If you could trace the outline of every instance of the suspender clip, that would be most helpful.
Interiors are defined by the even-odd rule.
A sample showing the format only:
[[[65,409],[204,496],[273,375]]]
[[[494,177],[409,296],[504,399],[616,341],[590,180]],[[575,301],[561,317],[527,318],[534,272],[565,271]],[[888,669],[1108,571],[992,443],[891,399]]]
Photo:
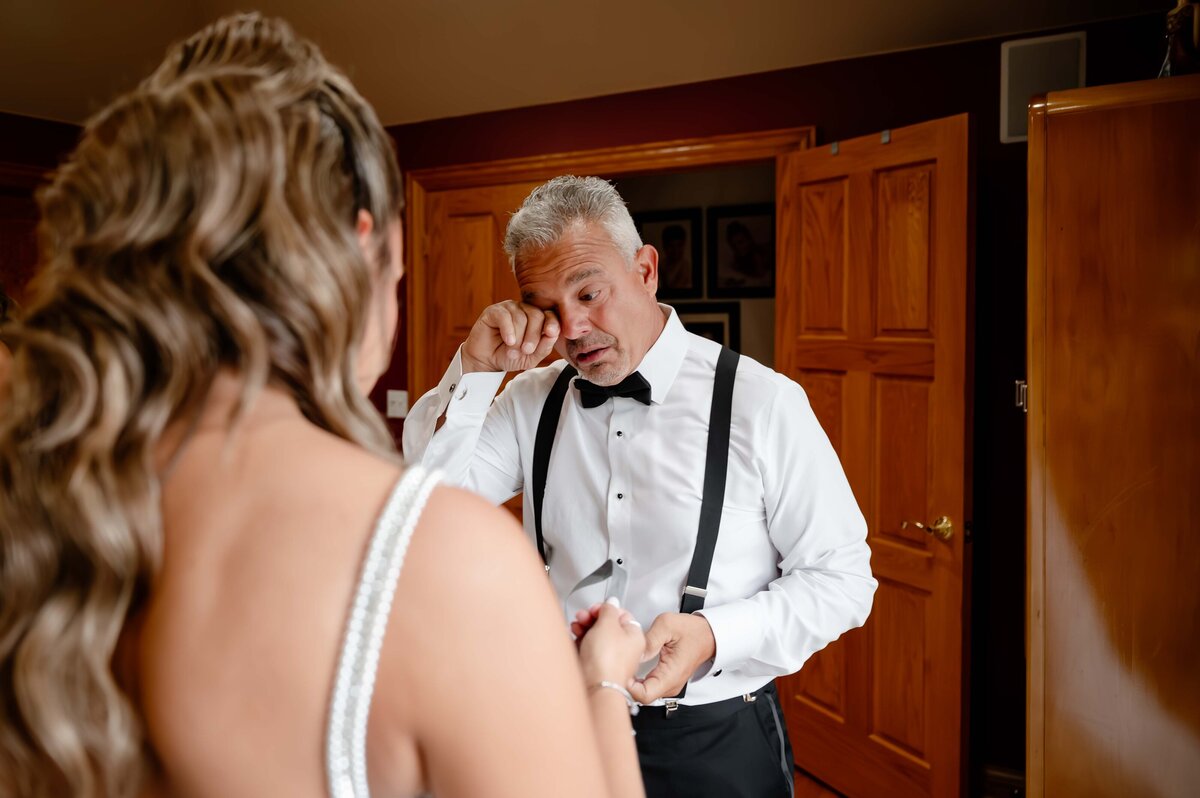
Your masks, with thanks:
[[[675,699],[666,699],[664,703],[666,708],[665,717],[670,718],[678,709],[678,701]]]
[[[689,585],[683,590],[683,595],[691,595],[695,597],[703,599],[707,596],[707,589],[699,588]]]

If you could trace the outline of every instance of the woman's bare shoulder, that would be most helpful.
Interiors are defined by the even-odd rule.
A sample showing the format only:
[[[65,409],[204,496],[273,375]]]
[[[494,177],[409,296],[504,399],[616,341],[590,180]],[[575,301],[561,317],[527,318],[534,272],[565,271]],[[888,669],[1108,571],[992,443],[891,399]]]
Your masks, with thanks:
[[[401,573],[382,654],[372,714],[387,731],[374,737],[375,762],[387,760],[394,769],[388,781],[398,784],[420,771],[422,785],[444,795],[591,795],[603,793],[604,775],[596,755],[582,681],[565,618],[533,545],[511,514],[461,490],[435,489],[417,527]]]

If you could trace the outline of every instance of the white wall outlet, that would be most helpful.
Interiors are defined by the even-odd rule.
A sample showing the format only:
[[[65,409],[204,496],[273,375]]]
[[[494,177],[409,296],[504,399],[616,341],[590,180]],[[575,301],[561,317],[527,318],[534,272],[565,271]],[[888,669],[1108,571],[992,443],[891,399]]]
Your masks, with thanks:
[[[388,390],[386,396],[387,403],[386,410],[386,414],[388,418],[405,418],[409,409],[408,398],[408,392],[405,390]]]

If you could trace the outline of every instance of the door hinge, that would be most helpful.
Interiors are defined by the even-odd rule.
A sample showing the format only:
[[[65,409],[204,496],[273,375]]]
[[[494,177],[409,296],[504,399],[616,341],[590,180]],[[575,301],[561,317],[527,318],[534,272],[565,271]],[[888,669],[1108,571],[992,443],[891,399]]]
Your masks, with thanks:
[[[1025,380],[1015,380],[1015,406],[1021,409],[1023,413],[1028,413],[1028,386]]]

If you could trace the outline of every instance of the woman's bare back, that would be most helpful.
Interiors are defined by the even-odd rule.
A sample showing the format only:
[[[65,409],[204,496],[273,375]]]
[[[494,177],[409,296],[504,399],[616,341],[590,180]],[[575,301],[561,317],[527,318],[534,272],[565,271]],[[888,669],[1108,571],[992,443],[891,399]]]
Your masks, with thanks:
[[[219,391],[165,481],[162,504],[165,532],[163,566],[145,612],[129,629],[137,659],[132,679],[147,725],[149,744],[160,766],[147,794],[200,796],[327,796],[324,754],[331,692],[347,619],[368,540],[403,469],[312,426],[283,393],[266,392],[232,436],[224,427]],[[372,796],[412,795],[429,788],[442,795],[607,795],[606,775],[599,759],[583,685],[561,613],[535,553],[510,515],[456,489],[436,488],[424,508],[400,573],[381,656],[368,728],[367,757]]]
[[[280,794],[325,795],[323,748],[330,690],[350,603],[366,542],[401,469],[311,425],[285,398],[267,391],[233,435],[224,430],[218,413],[208,411],[168,476],[163,491],[164,554],[160,581],[154,588],[138,634],[138,683],[151,744],[162,767],[162,787],[169,793],[218,796]]]

